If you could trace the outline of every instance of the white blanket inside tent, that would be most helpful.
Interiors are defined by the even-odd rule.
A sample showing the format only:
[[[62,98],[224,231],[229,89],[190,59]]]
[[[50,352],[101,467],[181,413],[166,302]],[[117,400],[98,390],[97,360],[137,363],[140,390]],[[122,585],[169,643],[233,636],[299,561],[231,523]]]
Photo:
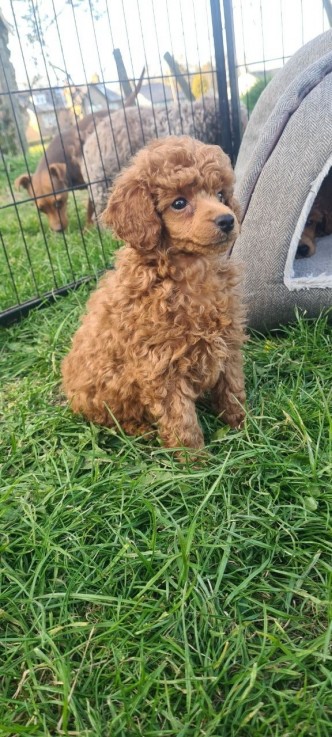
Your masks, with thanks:
[[[296,259],[293,264],[293,274],[289,277],[295,281],[298,289],[305,287],[310,288],[314,286],[319,288],[332,287],[332,235],[316,239],[316,252],[311,258]]]

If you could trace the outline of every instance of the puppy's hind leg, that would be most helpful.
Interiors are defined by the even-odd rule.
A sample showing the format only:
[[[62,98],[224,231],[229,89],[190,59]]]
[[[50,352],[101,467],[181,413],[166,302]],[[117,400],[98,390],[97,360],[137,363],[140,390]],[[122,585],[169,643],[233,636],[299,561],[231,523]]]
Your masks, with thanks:
[[[244,378],[242,360],[242,355],[240,351],[234,351],[227,360],[224,370],[220,375],[216,385],[211,391],[213,408],[216,413],[221,416],[221,419],[232,427],[237,428],[243,424],[245,413],[243,407],[245,400],[245,393]]]

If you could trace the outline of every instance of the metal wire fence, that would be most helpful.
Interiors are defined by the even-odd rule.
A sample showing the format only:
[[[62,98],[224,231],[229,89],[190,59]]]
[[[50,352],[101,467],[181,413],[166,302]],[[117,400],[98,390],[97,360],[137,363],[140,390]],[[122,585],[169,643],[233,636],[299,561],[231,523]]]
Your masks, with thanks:
[[[221,144],[235,162],[244,124],[258,94],[274,72],[306,39],[329,27],[322,0],[310,0],[311,10],[304,0],[206,0],[90,0],[4,0],[0,17],[0,323],[7,324],[25,314],[31,307],[40,305],[69,290],[110,265],[115,245],[110,234],[102,229],[98,218],[106,202],[108,189],[115,175],[135,151],[153,137],[170,133],[195,135],[203,141]],[[308,25],[313,2],[318,6],[314,24]],[[297,38],[288,38],[287,29],[291,17]],[[271,8],[274,14],[274,27],[271,32]]]

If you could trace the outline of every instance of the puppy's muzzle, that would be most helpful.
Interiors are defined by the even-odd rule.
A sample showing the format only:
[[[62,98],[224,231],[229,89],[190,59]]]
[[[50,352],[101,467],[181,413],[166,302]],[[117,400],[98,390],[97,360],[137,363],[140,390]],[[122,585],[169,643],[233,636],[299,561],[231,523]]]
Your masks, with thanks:
[[[221,215],[217,217],[216,217],[214,221],[216,225],[221,231],[225,233],[229,233],[233,230],[234,226],[235,220],[233,216],[229,214],[225,214],[227,215]]]
[[[296,258],[305,258],[309,256],[310,254],[310,249],[308,245],[304,243],[300,243],[298,246],[296,254]]]

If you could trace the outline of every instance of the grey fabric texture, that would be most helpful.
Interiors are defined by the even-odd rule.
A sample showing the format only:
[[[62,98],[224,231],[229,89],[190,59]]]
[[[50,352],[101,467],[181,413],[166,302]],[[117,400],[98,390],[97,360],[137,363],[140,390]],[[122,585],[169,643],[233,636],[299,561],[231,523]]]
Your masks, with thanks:
[[[288,84],[286,88],[271,104],[272,94],[266,96],[269,112],[258,134],[250,130],[247,140],[256,140],[255,151],[248,152],[245,135],[239,156],[241,167],[236,166],[237,181],[236,193],[246,211],[240,236],[236,242],[233,253],[244,262],[245,270],[244,292],[248,307],[249,325],[260,330],[272,328],[293,319],[296,306],[314,318],[324,308],[332,305],[332,288],[304,288],[297,291],[289,291],[284,282],[285,265],[295,229],[306,203],[310,207],[308,196],[313,181],[317,179],[332,154],[332,30],[307,45],[310,53],[306,54],[304,46],[288,64],[292,66],[290,75],[287,70],[287,66],[280,72],[278,85],[274,85],[272,92],[283,90],[280,79],[283,75]],[[255,123],[254,114],[249,121],[246,133]],[[325,53],[320,57],[314,42]],[[244,161],[243,144],[249,160]],[[313,61],[309,68],[307,62],[309,56]],[[257,105],[262,109],[261,97]]]

